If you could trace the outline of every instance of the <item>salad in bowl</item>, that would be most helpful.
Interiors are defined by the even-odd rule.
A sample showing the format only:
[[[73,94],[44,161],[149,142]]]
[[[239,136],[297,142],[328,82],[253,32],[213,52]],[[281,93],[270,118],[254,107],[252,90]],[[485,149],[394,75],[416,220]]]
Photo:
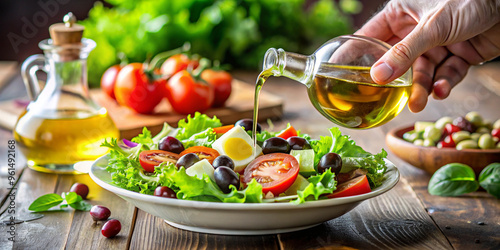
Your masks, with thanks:
[[[251,135],[252,119],[244,119],[230,125],[223,126],[218,118],[197,113],[178,122],[177,129],[165,123],[162,130],[154,136],[145,127],[142,133],[128,141],[115,139],[104,142],[102,146],[109,147],[110,153],[106,156],[106,164],[103,168],[109,173],[109,185],[151,197],[202,202],[235,203],[279,203],[300,204],[344,197],[358,196],[371,193],[386,181],[388,168],[395,169],[386,158],[387,154],[383,148],[380,153],[374,154],[367,152],[336,127],[329,128],[330,135],[314,139],[302,133],[289,124],[286,129],[276,132],[262,130],[259,124],[255,140],[256,146]],[[393,187],[398,180],[393,178],[390,186],[385,191]]]

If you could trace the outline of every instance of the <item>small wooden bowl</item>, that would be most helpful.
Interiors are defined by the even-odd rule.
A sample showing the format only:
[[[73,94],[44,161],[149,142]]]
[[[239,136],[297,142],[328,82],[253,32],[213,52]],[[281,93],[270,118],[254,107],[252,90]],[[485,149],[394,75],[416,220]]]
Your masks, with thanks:
[[[391,130],[386,137],[386,143],[391,151],[397,156],[406,162],[429,173],[433,174],[436,170],[445,165],[451,163],[463,163],[473,168],[476,174],[480,173],[482,169],[491,163],[496,162],[500,162],[500,149],[473,149],[457,150],[453,148],[444,148],[417,146],[403,139],[403,134],[414,129],[414,126],[404,128]]]

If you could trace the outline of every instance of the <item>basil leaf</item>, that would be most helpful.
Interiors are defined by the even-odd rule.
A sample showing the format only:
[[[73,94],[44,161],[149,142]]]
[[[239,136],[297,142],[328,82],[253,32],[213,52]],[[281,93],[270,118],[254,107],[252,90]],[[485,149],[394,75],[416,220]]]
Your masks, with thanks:
[[[75,210],[86,211],[90,211],[92,205],[82,200],[80,200],[78,201],[73,203],[69,203],[69,206],[75,209]]]
[[[475,179],[475,174],[472,168],[464,164],[458,163],[451,163],[442,167],[435,172],[431,178],[429,182],[428,188],[428,192],[432,195],[447,196],[458,196],[467,193],[475,191],[479,188],[479,183]]]
[[[78,202],[82,200],[83,200],[82,197],[74,192],[68,192],[67,194],[66,192],[64,198],[68,204],[70,204]]]
[[[480,186],[484,188],[488,193],[500,199],[500,163],[492,163],[482,170],[479,176],[479,182]]]
[[[37,212],[46,211],[51,208],[58,205],[63,202],[63,198],[60,195],[56,194],[47,194],[42,196],[41,196],[34,201],[33,202],[29,207],[28,209],[31,211]]]

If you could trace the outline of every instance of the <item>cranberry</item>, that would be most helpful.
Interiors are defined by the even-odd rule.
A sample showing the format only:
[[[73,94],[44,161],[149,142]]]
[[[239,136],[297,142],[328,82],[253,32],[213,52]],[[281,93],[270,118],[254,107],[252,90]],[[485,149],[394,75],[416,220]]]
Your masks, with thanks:
[[[162,150],[179,154],[183,151],[184,151],[184,147],[182,143],[176,138],[172,136],[166,136],[160,140],[158,147],[159,150]]]
[[[114,219],[111,219],[104,224],[101,230],[102,235],[108,238],[114,237],[115,236],[120,232],[121,228],[121,224],[118,220]]]
[[[74,183],[70,189],[70,192],[74,192],[82,197],[82,199],[86,199],[89,192],[89,189],[87,185],[80,183]]]
[[[166,186],[159,186],[155,189],[154,194],[154,196],[157,196],[169,198],[177,198],[176,195],[176,194],[173,190]]]
[[[92,207],[90,211],[90,215],[91,215],[94,221],[103,221],[107,219],[108,219],[111,214],[110,210],[106,207],[98,205],[96,205]]]

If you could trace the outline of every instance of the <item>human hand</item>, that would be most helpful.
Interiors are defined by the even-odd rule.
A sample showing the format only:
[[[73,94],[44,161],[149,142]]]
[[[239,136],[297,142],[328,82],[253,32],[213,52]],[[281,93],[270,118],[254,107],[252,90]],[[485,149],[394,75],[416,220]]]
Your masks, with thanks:
[[[413,85],[408,107],[413,112],[419,112],[425,108],[428,96],[432,93],[435,99],[444,99],[448,96],[452,88],[464,78],[470,65],[475,65],[492,59],[500,55],[500,0],[400,0],[391,0],[383,9],[371,19],[359,30],[355,34],[377,38],[394,46],[374,64],[371,70],[371,76],[376,83],[383,84],[388,83],[402,75],[413,65]]]

